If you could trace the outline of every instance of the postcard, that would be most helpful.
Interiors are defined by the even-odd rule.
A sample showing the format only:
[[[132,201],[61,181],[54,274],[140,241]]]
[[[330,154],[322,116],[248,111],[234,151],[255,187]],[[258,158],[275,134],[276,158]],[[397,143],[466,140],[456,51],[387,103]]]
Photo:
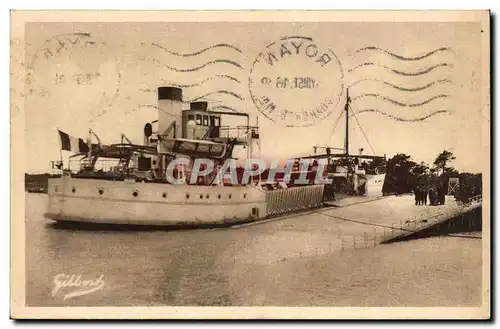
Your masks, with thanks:
[[[20,319],[486,319],[490,318],[490,13],[486,11],[12,11],[11,16],[11,238],[11,318]]]

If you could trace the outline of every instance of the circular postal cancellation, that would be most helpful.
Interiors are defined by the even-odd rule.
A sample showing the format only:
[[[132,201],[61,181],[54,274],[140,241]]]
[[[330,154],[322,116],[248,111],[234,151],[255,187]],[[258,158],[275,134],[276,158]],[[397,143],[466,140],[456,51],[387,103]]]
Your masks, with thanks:
[[[310,37],[293,36],[283,38],[278,41],[268,44],[255,60],[252,65],[249,76],[249,91],[253,101],[258,110],[269,119],[277,123],[281,122],[290,127],[302,127],[309,126],[328,117],[337,105],[343,92],[343,72],[340,62],[334,52],[329,48],[318,44]]]
[[[67,95],[85,95],[78,98],[73,97],[74,101],[86,106],[98,106],[107,107],[116,93],[120,80],[120,62],[106,51],[106,43],[97,41],[88,33],[67,33],[53,36],[42,43],[32,56],[28,66],[27,75],[27,80],[29,91],[28,95],[35,96],[43,96],[58,100],[65,99],[69,101]]]

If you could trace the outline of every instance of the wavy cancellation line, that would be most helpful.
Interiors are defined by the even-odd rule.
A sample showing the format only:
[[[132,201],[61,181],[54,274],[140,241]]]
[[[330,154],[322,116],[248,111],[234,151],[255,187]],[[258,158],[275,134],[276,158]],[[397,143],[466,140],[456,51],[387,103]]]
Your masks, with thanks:
[[[239,113],[240,112],[235,109],[231,107],[223,105],[219,105],[219,106],[212,107],[211,110],[213,111],[217,110],[224,111],[228,111],[235,112]]]
[[[218,78],[223,79],[227,79],[231,81],[233,81],[239,84],[241,84],[241,82],[236,78],[232,76],[223,74],[225,75],[215,75],[211,77],[205,79],[197,83],[191,84],[183,84],[169,83],[165,83],[167,84],[174,87],[183,88],[188,88],[200,86],[205,83],[207,82]],[[150,89],[139,89],[139,91],[146,92],[157,92],[156,90]]]
[[[201,96],[194,97],[187,101],[192,102],[197,101],[212,95],[219,94],[225,94],[236,98],[240,100],[244,100],[245,98],[238,94],[227,90],[218,90],[216,91],[210,92],[205,94]]]
[[[220,59],[214,60],[207,62],[204,64],[196,67],[180,69],[181,68],[176,68],[163,63],[157,59],[149,57],[142,56],[138,58],[140,60],[149,61],[173,71],[178,72],[194,72],[202,69],[208,66],[216,64],[229,64],[236,67],[240,69],[244,68],[238,63],[234,61],[226,59]]]
[[[385,69],[390,72],[400,75],[405,76],[417,76],[429,73],[436,69],[440,67],[453,67],[453,64],[447,63],[440,63],[429,67],[420,71],[412,72],[401,71],[381,64],[379,64],[372,62],[366,62],[349,69],[348,72],[350,73],[360,68],[367,66],[372,66],[381,67]]]
[[[410,88],[411,87],[406,87],[395,85],[383,80],[370,78],[365,79],[357,80],[347,87],[350,88],[363,82],[369,81],[373,81],[378,82],[391,87],[398,90],[403,91],[412,92],[421,91],[429,88],[434,85],[448,83],[452,83],[452,81],[448,79],[443,79],[437,80],[422,86]]]
[[[402,117],[398,116],[385,112],[375,109],[363,109],[358,111],[357,110],[356,114],[367,113],[376,113],[387,117],[393,120],[403,122],[421,122],[426,120],[434,116],[441,114],[449,113],[449,111],[447,110],[438,110],[421,117],[407,118],[409,117]]]
[[[158,44],[159,43],[151,43],[152,46],[158,48],[163,51],[171,55],[173,55],[183,57],[190,57],[202,54],[203,53],[212,49],[221,48],[225,48],[232,49],[240,53],[242,53],[242,51],[237,47],[233,45],[229,44],[216,44],[211,46],[192,53],[179,53],[171,50]],[[143,45],[145,44],[144,42]]]
[[[190,99],[185,100],[185,102],[192,102],[201,100],[209,96],[219,94],[223,94],[228,95],[243,101],[245,98],[238,94],[234,92],[226,90],[217,90],[215,91],[206,93],[206,94],[200,96],[196,96]],[[157,93],[157,91],[152,89],[139,89],[140,92],[146,92]]]
[[[364,93],[366,94],[361,94],[352,98],[352,101],[367,97],[370,97],[384,100],[396,105],[404,107],[416,107],[425,105],[437,99],[450,97],[449,96],[449,95],[444,94],[440,94],[430,98],[422,102],[418,103],[414,103],[410,104],[397,101],[393,99],[379,94],[369,93]]]
[[[133,112],[137,111],[141,108],[152,108],[157,110],[161,110],[157,105],[151,104],[137,104],[135,108],[131,108],[125,111],[125,114],[131,114]]]
[[[142,107],[143,108],[151,108],[162,111],[163,110],[156,105],[154,104],[140,104],[135,108],[131,109],[126,112],[126,114],[129,114],[137,110]],[[211,108],[211,111],[218,111],[216,110],[223,111],[229,111],[237,113],[242,113],[231,107],[223,105],[219,105]]]
[[[388,50],[378,47],[374,46],[371,46],[367,47],[361,48],[356,51],[357,53],[365,51],[378,51],[383,52],[391,56],[391,57],[406,61],[416,61],[424,59],[435,54],[439,52],[449,52],[453,53],[452,49],[448,47],[442,47],[431,51],[422,55],[413,57],[405,57],[388,51]]]

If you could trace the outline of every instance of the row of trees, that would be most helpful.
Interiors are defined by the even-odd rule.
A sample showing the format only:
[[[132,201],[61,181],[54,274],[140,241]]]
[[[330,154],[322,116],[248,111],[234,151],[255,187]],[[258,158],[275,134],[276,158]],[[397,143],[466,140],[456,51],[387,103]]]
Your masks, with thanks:
[[[458,177],[461,192],[467,191],[467,194],[482,194],[482,175],[465,172],[460,172],[449,165],[456,158],[451,151],[445,150],[439,153],[431,166],[423,162],[418,163],[414,161],[410,155],[400,153],[387,160],[386,169],[386,177],[383,189],[384,193],[390,194],[394,193],[399,194],[412,192],[416,186],[419,186],[428,188],[433,186],[448,189],[448,182],[450,177]]]

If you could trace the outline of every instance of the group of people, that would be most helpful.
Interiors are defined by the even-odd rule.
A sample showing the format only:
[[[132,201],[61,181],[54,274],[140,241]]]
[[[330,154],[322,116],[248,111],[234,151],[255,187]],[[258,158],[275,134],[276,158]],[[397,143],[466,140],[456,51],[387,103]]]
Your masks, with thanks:
[[[430,205],[444,205],[445,201],[445,193],[444,189],[437,187],[431,187],[428,189],[425,187],[417,186],[414,191],[415,197],[415,205],[427,205],[428,198]]]
[[[415,201],[415,205],[425,205],[427,204],[427,200],[428,194],[427,189],[418,186],[414,189]]]

